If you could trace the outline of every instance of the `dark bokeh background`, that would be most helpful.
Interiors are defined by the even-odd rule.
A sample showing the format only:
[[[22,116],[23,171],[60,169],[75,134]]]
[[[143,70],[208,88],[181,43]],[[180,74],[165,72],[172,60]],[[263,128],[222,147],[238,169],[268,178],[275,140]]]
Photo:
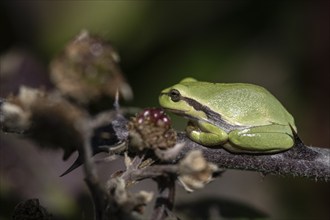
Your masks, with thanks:
[[[329,64],[330,56],[329,13],[330,5],[328,1],[217,1],[162,1],[158,2],[140,1],[6,1],[0,2],[0,53],[1,57],[0,96],[4,97],[11,92],[17,92],[20,85],[41,86],[51,87],[48,77],[48,64],[52,57],[60,51],[68,41],[82,29],[86,29],[112,42],[121,55],[121,66],[134,91],[135,99],[126,105],[139,107],[158,106],[157,99],[160,90],[179,81],[184,77],[191,76],[201,80],[219,82],[247,82],[262,85],[274,93],[295,117],[299,133],[306,144],[321,147],[329,147],[329,105]],[[69,164],[61,161],[61,152],[50,152],[40,151],[30,142],[11,135],[1,134],[0,150],[1,160],[0,219],[7,219],[16,203],[24,199],[36,197],[59,219],[89,219],[91,204],[83,198],[88,197],[80,169],[69,176],[62,178],[57,177]],[[197,198],[210,196],[243,202],[267,213],[273,218],[292,219],[329,219],[328,208],[330,201],[329,184],[296,178],[263,177],[255,173],[235,171],[228,171],[223,177],[212,183],[205,189],[193,194],[187,194],[182,191],[178,191],[178,201],[193,201]],[[184,128],[184,121],[173,116],[176,128]],[[115,166],[107,164],[101,167],[102,172],[109,174],[109,169],[116,170]]]

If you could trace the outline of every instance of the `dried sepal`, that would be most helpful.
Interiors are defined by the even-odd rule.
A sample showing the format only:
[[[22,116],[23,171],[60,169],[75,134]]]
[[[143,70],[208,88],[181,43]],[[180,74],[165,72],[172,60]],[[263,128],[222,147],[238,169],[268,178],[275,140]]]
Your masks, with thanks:
[[[124,162],[126,169],[130,167],[131,165],[132,167],[132,160],[128,155],[126,151],[124,154]]]
[[[189,192],[199,189],[203,188],[206,184],[213,180],[214,173],[218,172],[218,167],[214,164],[206,161],[202,154],[202,152],[198,150],[193,150],[188,153],[179,163],[179,175],[178,179],[182,184],[185,189]]]
[[[163,110],[158,108],[149,108],[141,112],[131,119],[129,123],[129,130],[130,134],[131,146],[132,146],[139,150],[148,149],[152,149],[154,150],[159,149],[163,150],[171,148],[175,145],[176,141],[176,133],[171,127],[171,122],[169,118]]]
[[[134,211],[143,214],[144,208],[144,206],[152,200],[153,196],[153,192],[141,191],[134,193],[128,191],[127,186],[124,180],[120,177],[112,177],[108,182],[107,187],[110,194],[110,197],[113,198],[115,206],[119,208],[121,213],[130,213]]]
[[[180,152],[181,150],[185,145],[185,143],[176,143],[172,148],[164,149],[155,149],[154,152],[157,157],[163,161],[169,161],[175,159]]]
[[[61,93],[82,104],[87,104],[92,101],[99,99],[105,96],[115,97],[116,91],[118,90],[124,99],[128,100],[132,98],[133,94],[131,88],[124,77],[119,66],[119,55],[112,46],[112,45],[97,36],[93,36],[84,30],[76,36],[73,40],[69,42],[61,53],[52,60],[50,67],[50,75],[52,81]]]

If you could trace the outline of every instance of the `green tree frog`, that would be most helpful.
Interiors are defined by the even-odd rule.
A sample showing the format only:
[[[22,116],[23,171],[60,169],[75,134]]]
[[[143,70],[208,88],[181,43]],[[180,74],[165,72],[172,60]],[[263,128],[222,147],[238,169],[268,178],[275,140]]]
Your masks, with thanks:
[[[216,83],[202,82],[192,78],[186,78],[177,84],[162,91],[159,97],[160,105],[164,108],[189,120],[186,130],[187,135],[191,140],[208,147],[223,147],[228,150],[235,153],[270,153],[282,151],[291,148],[294,144],[293,132],[297,131],[293,117],[273,95],[264,88],[253,84],[235,83]]]

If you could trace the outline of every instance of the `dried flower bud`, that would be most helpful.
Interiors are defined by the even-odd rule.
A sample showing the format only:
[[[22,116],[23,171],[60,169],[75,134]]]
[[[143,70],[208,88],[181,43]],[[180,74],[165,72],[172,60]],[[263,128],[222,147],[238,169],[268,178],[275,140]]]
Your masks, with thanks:
[[[176,133],[171,127],[171,121],[163,110],[158,108],[149,108],[141,112],[131,119],[129,123],[129,128],[131,140],[131,144],[141,150],[145,148],[158,149],[166,149],[171,148],[175,145],[176,141]]]
[[[115,177],[110,179],[107,185],[112,198],[113,198],[116,204],[121,208],[121,212],[129,213],[133,211],[137,212],[142,214],[144,206],[152,200],[153,196],[153,192],[151,192],[141,191],[136,193],[132,193],[126,189],[125,181],[121,178],[119,177]]]
[[[10,95],[6,100],[0,107],[2,127],[4,131],[12,132],[23,133],[29,129],[31,125],[31,107],[35,104],[37,100],[45,97],[45,93],[43,91],[22,86],[20,88],[18,96]]]
[[[119,66],[119,56],[112,46],[99,37],[90,35],[87,31],[82,31],[79,35],[66,46],[60,55],[53,60],[50,67],[51,71],[51,80],[61,92],[63,94],[82,104],[87,104],[104,96],[116,97],[115,96],[117,89],[123,97],[128,100],[132,98],[133,94],[129,85],[125,80]]]
[[[88,116],[87,113],[73,105],[56,94],[48,94],[41,90],[25,87],[21,87],[18,95],[8,97],[4,103],[0,107],[2,130],[14,132],[25,133],[32,139],[37,142],[42,146],[56,148],[60,148],[64,149],[64,159],[68,158],[82,143],[82,139],[76,123]]]
[[[218,167],[215,164],[207,162],[203,156],[201,151],[195,150],[191,151],[180,161],[179,166],[180,174],[178,178],[184,187],[187,191],[191,192],[197,189],[203,188],[206,184],[213,180],[213,174],[218,171]]]
[[[37,199],[31,199],[21,202],[15,207],[12,219],[15,220],[24,220],[31,219],[46,220],[50,220],[52,216],[52,215],[48,213],[46,209],[39,204],[39,200]]]
[[[19,133],[24,133],[30,126],[30,112],[25,112],[21,106],[9,102],[3,103],[0,108],[1,114],[1,119],[0,117],[1,124],[1,128],[3,131]]]
[[[144,212],[144,208],[153,198],[154,194],[153,192],[149,192],[142,190],[135,194],[135,198],[138,204],[134,209],[134,211],[139,212],[137,213],[143,214]]]

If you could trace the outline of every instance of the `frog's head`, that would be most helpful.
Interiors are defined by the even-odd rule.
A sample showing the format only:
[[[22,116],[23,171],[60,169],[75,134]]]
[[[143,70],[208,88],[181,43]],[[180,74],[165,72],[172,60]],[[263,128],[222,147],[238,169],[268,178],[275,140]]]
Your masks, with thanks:
[[[177,84],[171,87],[164,89],[161,93],[159,97],[159,102],[162,107],[176,114],[182,115],[189,118],[194,119],[201,119],[206,117],[204,112],[199,108],[200,104],[196,102],[194,98],[193,98],[191,85],[199,81],[195,79],[191,78],[185,78]]]

